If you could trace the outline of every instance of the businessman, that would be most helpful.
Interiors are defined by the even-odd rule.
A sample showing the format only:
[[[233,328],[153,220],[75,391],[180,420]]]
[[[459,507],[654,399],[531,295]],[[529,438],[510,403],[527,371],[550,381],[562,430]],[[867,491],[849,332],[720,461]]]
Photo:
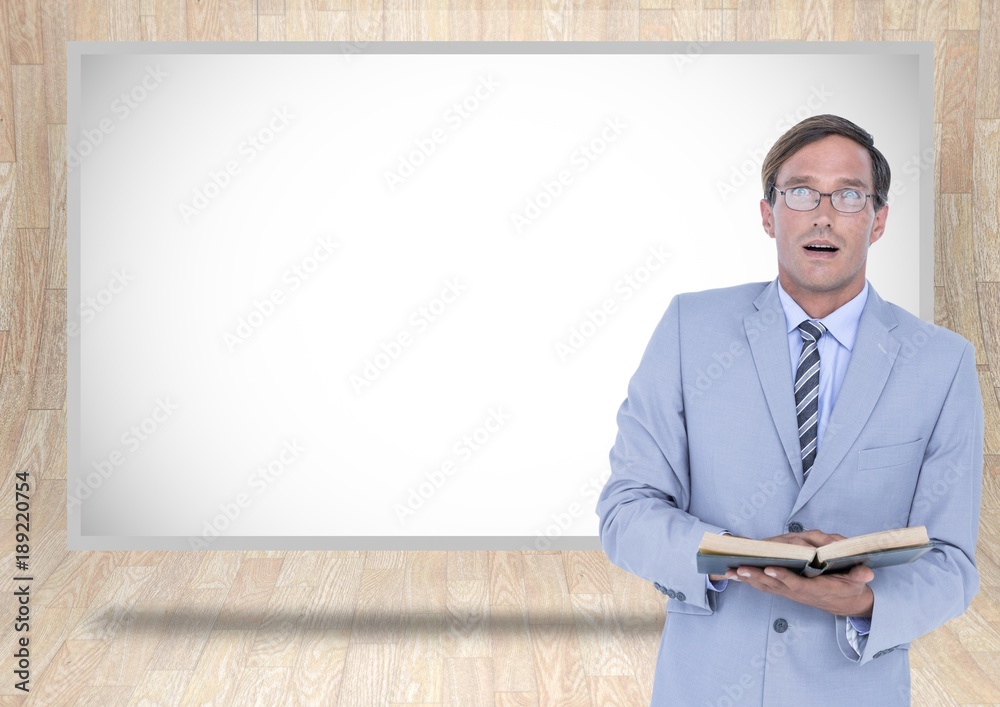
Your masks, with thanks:
[[[845,118],[823,114],[800,122],[777,140],[762,164],[761,224],[777,248],[776,280],[679,295],[671,301],[648,345],[618,413],[618,434],[610,455],[612,472],[597,503],[602,547],[613,563],[647,580],[669,599],[653,684],[653,705],[713,706],[742,705],[909,705],[908,643],[965,611],[979,587],[974,555],[979,519],[983,445],[983,409],[972,346],[958,334],[922,321],[880,297],[865,276],[866,252],[885,233],[891,169],[867,132]],[[916,524],[925,526],[936,547],[912,564],[806,579],[782,568],[745,568],[712,577],[697,573],[695,555],[704,532],[817,546],[842,538]]]

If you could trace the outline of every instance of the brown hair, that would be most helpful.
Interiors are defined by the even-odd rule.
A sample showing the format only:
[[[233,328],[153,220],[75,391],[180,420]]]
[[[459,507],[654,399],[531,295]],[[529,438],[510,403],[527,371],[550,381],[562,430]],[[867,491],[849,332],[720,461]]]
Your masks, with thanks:
[[[811,143],[830,135],[841,135],[852,140],[866,148],[871,158],[874,189],[874,207],[876,212],[887,203],[891,175],[888,163],[883,155],[874,145],[874,139],[868,132],[847,119],[831,114],[824,114],[807,118],[796,124],[781,136],[772,147],[763,161],[761,174],[764,197],[770,205],[774,205],[776,176],[782,164],[801,148]]]

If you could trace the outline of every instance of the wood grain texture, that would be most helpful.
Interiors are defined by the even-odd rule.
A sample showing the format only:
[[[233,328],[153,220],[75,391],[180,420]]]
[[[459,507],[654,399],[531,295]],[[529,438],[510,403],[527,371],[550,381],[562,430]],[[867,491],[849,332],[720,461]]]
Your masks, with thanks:
[[[489,41],[752,41],[932,41],[935,53],[935,315],[938,322],[963,334],[975,345],[988,427],[978,562],[983,586],[968,612],[912,644],[913,704],[969,706],[1000,703],[1000,319],[1000,8],[993,0],[538,0],[424,2],[415,0],[8,0],[0,10],[0,470],[0,495],[10,499],[14,472],[28,469],[34,480],[32,694],[21,695],[8,679],[0,683],[0,705],[477,705],[643,705],[649,701],[666,600],[644,580],[612,565],[601,552],[72,552],[66,551],[66,166],[66,41],[340,41],[412,40]],[[0,517],[5,567],[15,540],[11,504],[3,503]],[[3,651],[0,673],[11,676],[15,658]],[[14,636],[5,620],[4,645]]]

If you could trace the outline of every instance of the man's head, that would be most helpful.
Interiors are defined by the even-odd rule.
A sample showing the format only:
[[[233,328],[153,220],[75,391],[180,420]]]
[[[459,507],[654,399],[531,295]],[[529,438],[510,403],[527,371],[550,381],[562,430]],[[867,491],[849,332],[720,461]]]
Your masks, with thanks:
[[[779,138],[766,157],[762,167],[763,198],[760,203],[763,229],[776,240],[780,284],[812,317],[821,318],[857,295],[864,286],[867,248],[883,234],[888,210],[886,202],[890,180],[890,170],[885,158],[875,147],[871,135],[845,118],[822,114],[800,122]]]

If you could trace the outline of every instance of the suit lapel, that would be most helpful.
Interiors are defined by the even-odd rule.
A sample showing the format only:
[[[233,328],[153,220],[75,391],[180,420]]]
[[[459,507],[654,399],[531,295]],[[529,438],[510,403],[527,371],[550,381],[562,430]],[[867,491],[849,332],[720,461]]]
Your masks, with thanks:
[[[897,324],[894,313],[870,285],[868,297],[860,319],[858,332],[842,385],[819,446],[813,468],[802,488],[790,515],[800,510],[825,482],[839,465],[867,422],[882,392],[900,347],[899,342],[889,333]],[[801,479],[801,461],[799,461],[799,474]]]
[[[770,413],[797,483],[802,484],[800,448],[794,402],[791,393],[792,389],[791,364],[788,347],[785,315],[778,296],[777,280],[773,280],[753,302],[757,310],[744,318],[744,325],[753,359]]]

